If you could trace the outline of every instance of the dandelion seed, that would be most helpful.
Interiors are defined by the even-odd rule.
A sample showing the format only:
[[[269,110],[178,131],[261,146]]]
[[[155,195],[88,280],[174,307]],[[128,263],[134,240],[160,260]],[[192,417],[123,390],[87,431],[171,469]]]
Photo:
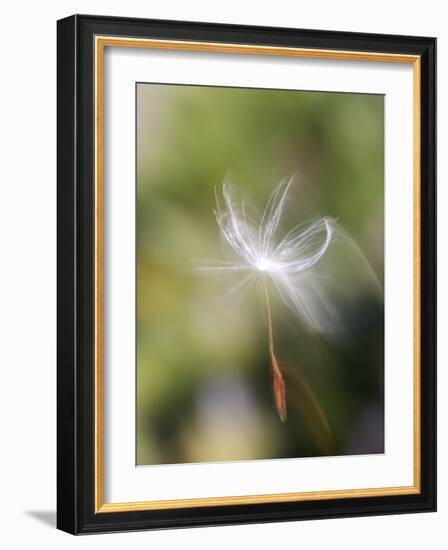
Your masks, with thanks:
[[[230,273],[242,273],[244,277],[228,294],[252,284],[256,281],[261,281],[267,317],[268,331],[268,346],[271,364],[273,395],[275,406],[281,420],[285,421],[287,417],[285,382],[275,353],[271,310],[268,285],[276,292],[282,301],[309,329],[320,330],[324,328],[323,320],[336,319],[335,311],[320,285],[318,278],[313,276],[312,270],[325,254],[335,238],[335,222],[331,218],[323,217],[304,224],[298,225],[283,235],[280,228],[290,189],[296,180],[296,176],[280,181],[270,196],[263,214],[258,222],[249,215],[244,202],[238,203],[234,198],[231,186],[225,182],[223,186],[221,199],[216,193],[216,204],[215,217],[222,234],[233,255],[233,260],[203,263],[198,269],[205,272]]]

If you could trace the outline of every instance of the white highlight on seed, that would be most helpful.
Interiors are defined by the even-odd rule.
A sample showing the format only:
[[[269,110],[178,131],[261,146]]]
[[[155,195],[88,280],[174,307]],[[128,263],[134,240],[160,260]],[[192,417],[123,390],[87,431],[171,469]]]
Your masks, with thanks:
[[[278,263],[268,258],[262,257],[258,259],[254,267],[260,271],[271,272],[269,271],[274,271],[280,269],[281,269],[281,265]]]

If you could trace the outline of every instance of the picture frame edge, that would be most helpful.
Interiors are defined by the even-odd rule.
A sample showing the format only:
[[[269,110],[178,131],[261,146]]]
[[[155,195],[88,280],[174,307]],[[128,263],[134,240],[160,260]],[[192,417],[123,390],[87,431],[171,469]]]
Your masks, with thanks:
[[[308,503],[252,504],[241,506],[190,509],[185,520],[185,510],[125,512],[102,514],[94,513],[94,446],[92,429],[95,405],[93,401],[93,341],[92,332],[94,247],[93,242],[94,208],[92,179],[93,175],[93,96],[85,91],[93,90],[93,54],[88,46],[101,24],[121,26],[130,23],[141,26],[152,25],[171,35],[174,27],[207,35],[226,32],[252,32],[266,40],[269,33],[273,42],[276,36],[296,39],[308,30],[249,26],[80,15],[74,15],[57,21],[57,94],[57,233],[57,438],[57,528],[72,534],[248,523],[253,523],[436,511],[436,250],[436,38],[352,33],[310,30],[320,41],[330,34],[338,40],[389,42],[390,49],[399,41],[407,52],[412,45],[422,61],[421,90],[422,97],[421,158],[422,199],[421,204],[421,252],[422,256],[421,285],[421,313],[422,363],[421,374],[422,490],[420,494],[394,497],[373,497],[327,501],[320,507]]]

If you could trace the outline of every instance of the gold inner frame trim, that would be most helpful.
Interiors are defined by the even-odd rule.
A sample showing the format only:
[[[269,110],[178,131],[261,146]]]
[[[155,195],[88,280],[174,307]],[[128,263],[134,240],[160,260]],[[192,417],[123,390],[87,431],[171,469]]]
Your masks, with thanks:
[[[421,261],[420,228],[421,220],[420,213],[421,191],[420,160],[421,151],[420,130],[421,108],[420,88],[421,82],[421,56],[383,53],[267,46],[188,41],[127,38],[108,36],[96,36],[94,43],[95,69],[95,121],[95,221],[94,236],[95,240],[94,315],[95,338],[94,343],[94,397],[95,401],[94,442],[95,455],[94,480],[95,491],[94,502],[95,513],[103,513],[232,505],[308,501],[401,495],[419,494],[421,489],[421,433],[420,416],[421,398],[420,375],[420,279]],[[104,53],[106,47],[138,48],[215,53],[278,56],[338,60],[402,63],[413,64],[413,235],[413,281],[414,315],[413,386],[413,485],[407,486],[269,494],[132,502],[104,503]]]

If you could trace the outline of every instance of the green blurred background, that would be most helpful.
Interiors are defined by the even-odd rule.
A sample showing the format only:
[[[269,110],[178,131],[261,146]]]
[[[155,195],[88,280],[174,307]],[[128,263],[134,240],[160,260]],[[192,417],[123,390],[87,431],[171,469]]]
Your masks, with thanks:
[[[196,258],[222,258],[222,243],[214,214],[215,194],[229,170],[257,208],[262,208],[277,181],[297,171],[311,190],[322,214],[336,218],[358,243],[379,279],[383,280],[384,160],[384,96],[353,94],[142,84],[137,84],[137,465],[373,453],[384,452],[383,302],[366,287],[350,294],[343,287],[338,305],[349,330],[346,338],[333,339],[308,333],[297,319],[279,307],[273,316],[277,351],[288,360],[288,421],[281,423],[273,406],[265,320],[257,292],[250,291],[224,300],[216,300],[226,289],[225,275],[203,276],[192,269]]]

